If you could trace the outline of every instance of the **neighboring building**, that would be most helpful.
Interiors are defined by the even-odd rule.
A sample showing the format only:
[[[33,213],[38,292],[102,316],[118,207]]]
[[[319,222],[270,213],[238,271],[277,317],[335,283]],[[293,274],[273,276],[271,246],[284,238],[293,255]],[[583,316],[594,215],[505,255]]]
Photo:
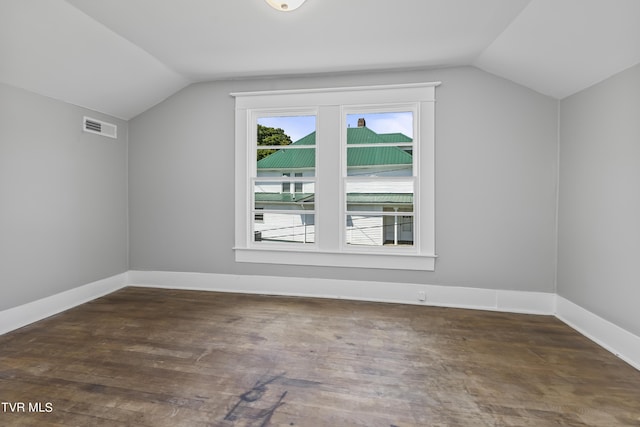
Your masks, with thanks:
[[[315,201],[314,182],[260,182],[259,177],[289,177],[296,178],[313,177],[315,173],[315,154],[316,134],[313,132],[286,147],[296,146],[294,149],[283,148],[257,161],[257,177],[255,192],[255,210],[271,211],[264,214],[256,213],[254,229],[257,240],[270,240],[309,243],[315,242],[315,219],[313,214],[286,214],[287,210],[313,210]],[[347,243],[355,245],[380,246],[384,245],[413,244],[413,217],[389,215],[371,216],[372,212],[388,213],[399,212],[413,212],[413,188],[395,182],[393,186],[376,184],[350,185],[347,195],[348,210],[353,214],[347,216]],[[412,139],[402,133],[378,134],[366,127],[364,119],[360,119],[357,128],[347,128],[347,143],[349,147],[347,158],[347,176],[411,177],[413,165],[412,146],[352,147],[359,144],[394,143],[411,143]],[[353,211],[367,211],[370,215],[355,215]],[[274,214],[273,210],[282,211],[282,214]]]

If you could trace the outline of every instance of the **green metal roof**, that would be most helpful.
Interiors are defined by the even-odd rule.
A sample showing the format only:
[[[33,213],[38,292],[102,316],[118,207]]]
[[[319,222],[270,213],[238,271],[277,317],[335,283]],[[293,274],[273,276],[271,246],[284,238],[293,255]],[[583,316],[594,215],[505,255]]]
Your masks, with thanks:
[[[412,155],[396,147],[350,147],[347,152],[347,167],[354,167],[379,166],[388,165],[412,165]]]
[[[412,155],[399,147],[354,147],[348,149],[347,167],[381,166],[386,165],[412,164]],[[309,168],[315,168],[315,149],[289,149],[283,148],[257,162],[257,169],[283,169],[287,170]],[[412,142],[411,138],[400,133],[384,134],[377,134],[367,127],[347,128],[347,145],[383,143],[388,142]],[[316,133],[312,133],[291,144],[296,146],[307,145],[315,145]]]
[[[370,129],[366,127],[355,127],[353,128],[347,128],[347,144],[365,144],[380,143],[385,142],[381,136]]]
[[[365,126],[366,127],[347,128],[347,144],[360,144],[385,143],[400,142],[412,142],[411,138],[401,133],[395,133],[379,134]]]
[[[385,142],[412,142],[412,138],[409,137],[401,133],[389,133],[387,134],[379,134],[379,135],[384,141]]]
[[[413,194],[409,193],[347,193],[347,203],[356,204],[413,204]]]
[[[263,158],[257,162],[257,169],[282,169],[286,170],[315,168],[315,148],[305,149],[289,149],[283,148]]]
[[[316,141],[316,133],[315,131],[298,140],[292,143],[292,144],[299,145],[315,145]]]

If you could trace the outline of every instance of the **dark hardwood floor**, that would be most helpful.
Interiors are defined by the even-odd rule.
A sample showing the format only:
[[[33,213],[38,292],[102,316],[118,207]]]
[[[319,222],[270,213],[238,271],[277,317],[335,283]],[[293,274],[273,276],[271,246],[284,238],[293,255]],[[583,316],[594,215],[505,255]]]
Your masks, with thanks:
[[[140,288],[127,288],[0,337],[0,426],[361,426],[640,426],[640,373],[553,317],[416,306],[301,298],[286,298]]]

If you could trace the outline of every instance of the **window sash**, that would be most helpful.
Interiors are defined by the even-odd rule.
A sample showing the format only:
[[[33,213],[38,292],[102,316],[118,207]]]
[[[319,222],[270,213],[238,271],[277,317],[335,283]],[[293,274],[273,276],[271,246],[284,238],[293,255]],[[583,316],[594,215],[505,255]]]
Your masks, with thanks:
[[[346,251],[354,250],[368,252],[396,253],[399,249],[404,252],[413,253],[419,253],[420,248],[419,217],[419,189],[420,129],[420,109],[419,102],[407,103],[381,103],[357,105],[350,105],[341,107],[341,150],[342,156],[341,173],[341,216],[343,220],[340,236],[341,250]],[[391,247],[367,245],[355,245],[347,241],[350,231],[347,226],[347,218],[351,216],[388,217],[409,216],[413,217],[412,237],[413,243],[404,247],[395,246]],[[396,112],[412,112],[412,141],[385,142],[357,144],[349,143],[348,136],[347,117],[351,115],[365,115],[371,113],[393,113]],[[412,152],[411,172],[410,176],[361,176],[350,174],[350,170],[374,168],[374,164],[355,167],[348,165],[349,151],[361,148],[385,148],[383,147],[411,148]],[[362,192],[349,191],[349,187],[359,183],[363,184],[382,185],[389,188],[388,194],[405,194],[405,192],[393,192],[394,184],[403,184],[410,183],[412,187],[412,212],[399,212],[395,214],[391,212],[359,210],[349,209],[349,204],[354,205],[358,203],[349,203],[348,194],[362,194]]]
[[[306,184],[311,184],[314,189],[316,185],[317,163],[317,157],[316,144],[293,145],[294,141],[288,145],[257,145],[257,130],[260,119],[269,118],[306,116],[313,117],[316,123],[314,131],[317,130],[317,121],[318,113],[317,108],[279,108],[255,109],[248,113],[248,139],[250,148],[249,165],[248,196],[250,197],[249,210],[254,219],[247,224],[250,231],[247,238],[249,247],[261,247],[266,245],[281,246],[285,248],[289,246],[298,246],[300,242],[278,241],[268,241],[264,240],[256,241],[256,233],[263,232],[265,227],[269,226],[268,221],[276,217],[275,223],[288,216],[292,217],[314,215],[314,228],[317,221],[316,201],[313,202],[313,209],[270,209],[266,207],[256,207],[256,188],[259,184],[272,183],[279,186],[280,194],[300,194]],[[312,172],[312,176],[303,176],[303,172],[288,170],[277,176],[267,176],[280,168],[270,168],[258,170],[257,153],[262,150],[313,150],[313,166],[304,168],[305,171]],[[255,216],[258,210],[264,221],[259,222],[255,221]],[[316,242],[305,242],[304,246],[314,245]],[[268,206],[269,202],[265,200],[264,205]]]

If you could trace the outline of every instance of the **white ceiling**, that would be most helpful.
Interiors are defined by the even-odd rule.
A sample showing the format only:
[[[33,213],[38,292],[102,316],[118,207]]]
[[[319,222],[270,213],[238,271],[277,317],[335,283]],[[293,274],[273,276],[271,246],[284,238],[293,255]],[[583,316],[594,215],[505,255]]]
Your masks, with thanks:
[[[472,65],[559,99],[566,97],[640,62],[640,0],[348,0],[309,0],[296,11],[281,14],[259,0],[0,0],[0,81],[128,120],[193,82],[242,77]]]

